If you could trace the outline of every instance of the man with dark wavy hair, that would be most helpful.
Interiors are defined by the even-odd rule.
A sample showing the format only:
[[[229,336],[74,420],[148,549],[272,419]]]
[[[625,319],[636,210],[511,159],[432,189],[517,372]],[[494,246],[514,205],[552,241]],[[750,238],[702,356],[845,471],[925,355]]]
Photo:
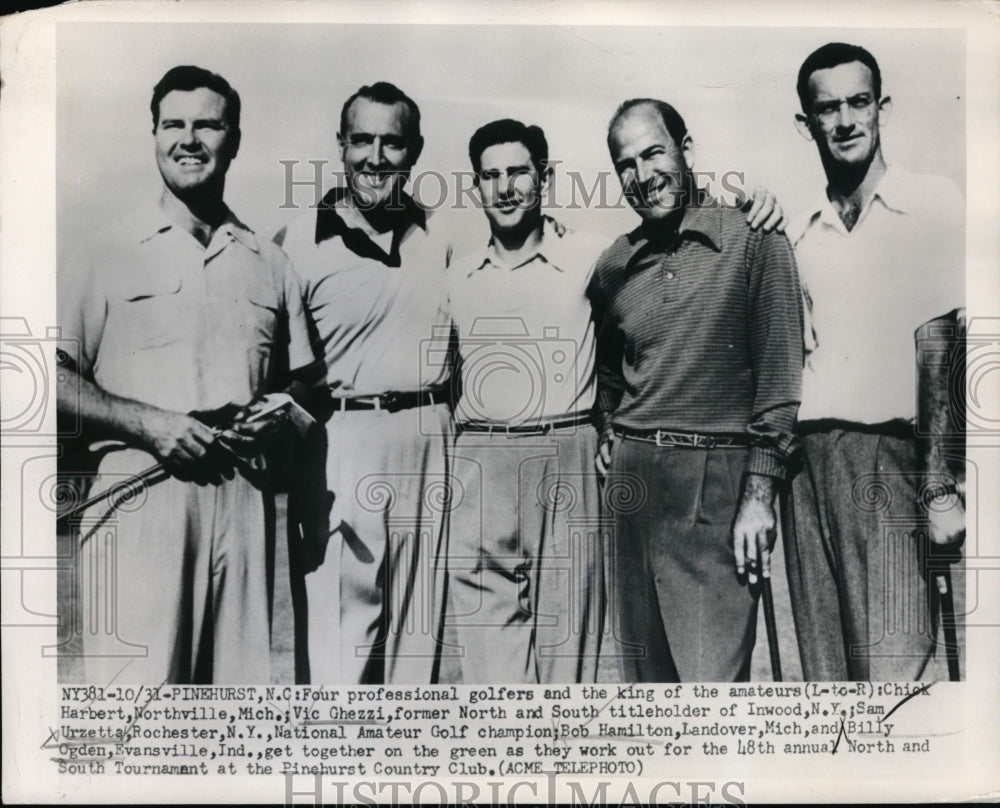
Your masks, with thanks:
[[[448,558],[451,604],[462,656],[464,682],[565,683],[595,681],[603,622],[603,559],[598,480],[591,464],[597,438],[593,425],[595,335],[587,288],[603,241],[563,228],[542,212],[543,197],[553,176],[543,129],[506,118],[482,125],[470,139],[469,154],[491,237],[485,245],[453,261],[449,269],[449,287],[461,358],[462,395],[456,410],[459,433],[454,452],[455,491]]]

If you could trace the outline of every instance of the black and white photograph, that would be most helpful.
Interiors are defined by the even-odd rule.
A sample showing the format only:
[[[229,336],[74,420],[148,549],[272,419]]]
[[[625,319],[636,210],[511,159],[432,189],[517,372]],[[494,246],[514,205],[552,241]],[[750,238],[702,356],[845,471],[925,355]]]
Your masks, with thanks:
[[[4,285],[42,308],[3,306],[5,635],[26,647],[54,716],[30,732],[68,802],[107,797],[118,774],[145,774],[180,799],[230,779],[254,802],[387,801],[390,781],[411,789],[391,802],[602,800],[631,787],[631,803],[787,800],[818,777],[842,800],[854,764],[879,798],[892,778],[909,778],[906,794],[974,797],[997,737],[973,732],[995,652],[996,462],[996,119],[997,88],[995,16],[977,33],[970,17],[935,4],[831,20],[776,2],[758,22],[693,13],[691,4],[584,4],[578,19],[541,4],[484,4],[477,14],[439,5],[387,5],[369,18],[348,4],[203,4],[206,10],[120,3],[93,15],[80,8],[46,25],[46,114],[34,122],[21,51],[4,44]],[[38,126],[39,171],[34,174],[9,136],[28,140]],[[34,201],[37,234],[14,247],[18,217]],[[933,762],[963,755],[969,755],[950,790]],[[519,778],[520,797],[482,785]],[[795,774],[753,790],[791,759]]]
[[[66,658],[81,661],[87,682],[391,684],[737,681],[773,676],[759,610],[777,627],[772,578],[787,592],[771,653],[811,680],[920,680],[934,660],[960,659],[956,632],[949,648],[940,585],[956,577],[937,551],[959,546],[964,531],[962,447],[949,405],[950,366],[925,369],[927,393],[918,390],[918,328],[965,319],[963,37],[871,31],[831,40],[828,32],[707,30],[662,50],[670,29],[426,27],[413,31],[357,26],[263,29],[61,25],[58,147],[59,325],[78,355],[68,357],[65,416],[102,455],[72,537],[81,561],[61,605],[80,616]],[[535,54],[505,70],[466,69],[490,53]],[[730,58],[704,67],[697,54],[710,41]],[[785,563],[770,565],[779,532]],[[134,66],[108,83],[111,63]],[[945,125],[927,130],[928,106]],[[281,479],[270,448],[282,450]]]

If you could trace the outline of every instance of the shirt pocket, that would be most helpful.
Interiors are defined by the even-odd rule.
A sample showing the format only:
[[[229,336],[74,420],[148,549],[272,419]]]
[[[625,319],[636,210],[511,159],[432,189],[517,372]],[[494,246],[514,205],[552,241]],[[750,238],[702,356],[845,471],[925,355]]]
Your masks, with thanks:
[[[266,283],[260,282],[252,286],[247,293],[247,305],[245,309],[245,321],[243,326],[249,346],[254,349],[268,353],[272,351],[278,338],[281,310],[281,303],[277,291]]]
[[[282,303],[276,289],[261,279],[251,285],[245,296],[244,314],[240,329],[250,373],[249,382],[251,395],[255,395],[270,387],[275,374],[283,371],[287,363],[283,352],[277,350],[278,343],[284,343],[281,336],[282,322]]]
[[[135,350],[147,350],[172,345],[184,339],[192,330],[190,314],[186,309],[180,293],[182,288],[181,276],[166,273],[136,278],[122,288],[121,325],[127,343]]]

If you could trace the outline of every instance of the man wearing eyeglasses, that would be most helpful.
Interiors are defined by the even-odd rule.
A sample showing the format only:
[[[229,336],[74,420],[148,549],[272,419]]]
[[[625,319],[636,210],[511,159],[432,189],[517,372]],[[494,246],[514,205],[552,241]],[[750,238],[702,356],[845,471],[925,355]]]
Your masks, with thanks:
[[[892,101],[882,94],[880,66],[868,51],[852,45],[831,42],[809,55],[800,69],[797,88],[803,111],[795,118],[800,134],[816,143],[827,180],[826,193],[789,228],[807,300],[806,363],[798,428],[803,441],[802,468],[794,480],[783,515],[790,586],[805,678],[813,680],[884,680],[921,678],[934,651],[934,631],[928,599],[927,531],[934,545],[956,545],[964,535],[964,486],[957,466],[951,469],[940,438],[947,432],[948,373],[935,371],[918,407],[914,394],[916,388],[915,331],[949,311],[956,326],[964,319],[963,200],[954,185],[941,177],[916,175],[884,160],[880,134]],[[914,421],[921,409],[923,433],[934,438],[918,439]]]

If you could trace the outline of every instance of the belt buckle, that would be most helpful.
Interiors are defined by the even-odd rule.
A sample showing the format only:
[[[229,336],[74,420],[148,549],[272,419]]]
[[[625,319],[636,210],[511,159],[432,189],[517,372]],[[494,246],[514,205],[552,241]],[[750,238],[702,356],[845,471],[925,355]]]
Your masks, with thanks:
[[[666,445],[661,440],[661,436],[662,430],[657,430],[654,437],[655,442],[656,446],[661,448]]]
[[[394,412],[398,410],[399,400],[399,393],[391,392],[378,397],[377,400],[380,406],[377,408],[383,409],[389,412]]]

